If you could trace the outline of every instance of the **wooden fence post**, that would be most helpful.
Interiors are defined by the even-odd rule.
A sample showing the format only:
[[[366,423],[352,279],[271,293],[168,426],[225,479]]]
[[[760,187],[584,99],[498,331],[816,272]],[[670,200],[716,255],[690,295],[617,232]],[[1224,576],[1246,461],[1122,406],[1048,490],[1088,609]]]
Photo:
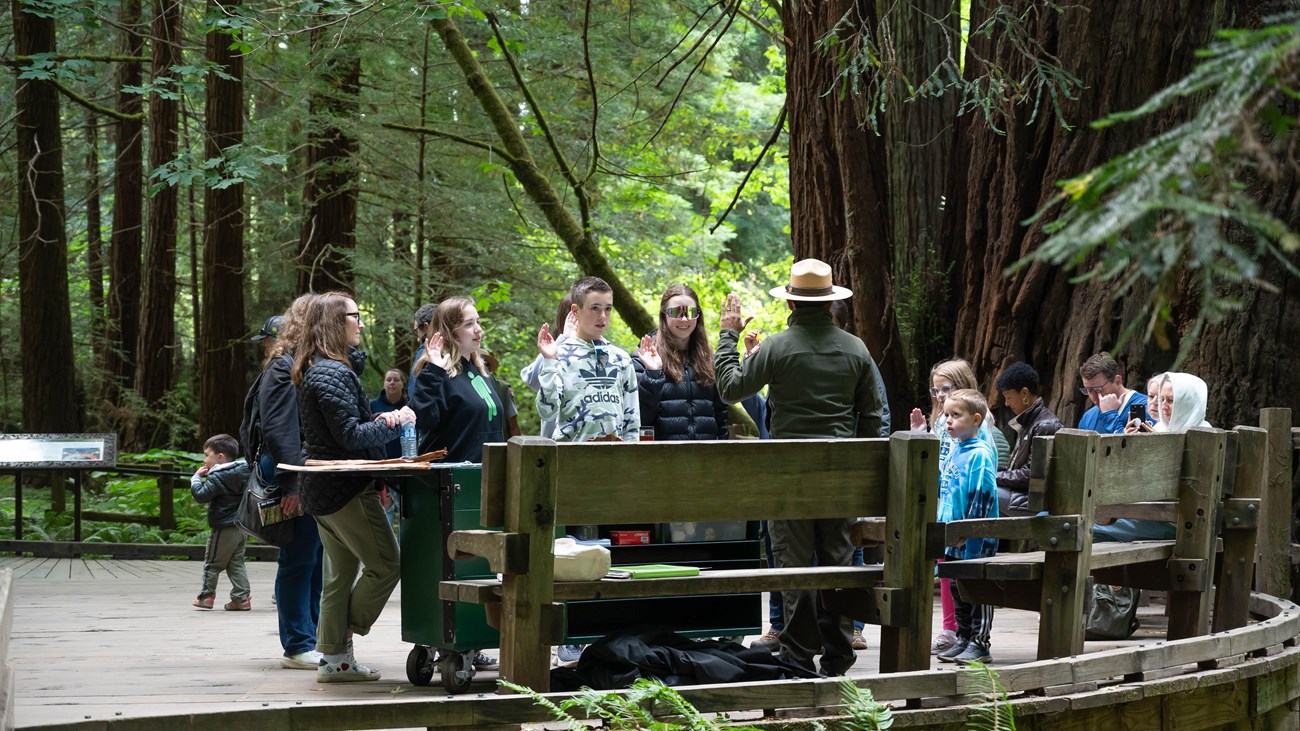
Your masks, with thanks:
[[[883,673],[928,670],[931,663],[930,650],[933,603],[934,561],[925,556],[927,526],[936,520],[938,497],[938,469],[939,441],[933,435],[896,432],[890,438],[889,492],[886,519],[886,559],[884,563],[884,583],[887,588],[909,588],[908,605],[901,613],[911,617],[905,626],[887,625],[881,627],[880,669]]]
[[[1264,521],[1258,535],[1258,555],[1256,573],[1256,584],[1258,591],[1286,599],[1291,599],[1291,527],[1292,506],[1291,483],[1292,453],[1293,448],[1291,431],[1292,417],[1290,408],[1263,408],[1260,413],[1260,424],[1268,433],[1268,457],[1262,514]]]
[[[161,530],[173,530],[177,527],[174,511],[174,500],[175,478],[172,474],[158,475],[157,482],[159,493],[159,526]],[[169,471],[174,469],[174,464],[169,461],[159,462],[159,469]]]
[[[553,441],[537,437],[513,437],[507,445],[507,485],[503,517],[505,532],[526,535],[528,545],[527,572],[523,574],[504,574],[502,584],[501,653],[499,677],[541,692],[549,691],[551,631],[554,625],[553,538],[555,524],[557,447]],[[502,686],[500,693],[513,693]]]
[[[1091,531],[1084,531],[1080,551],[1049,551],[1045,554],[1042,573],[1038,659],[1069,658],[1083,650],[1085,589],[1090,575]],[[1094,490],[1097,477],[1099,436],[1096,432],[1064,429],[1055,434],[1051,460],[1048,465],[1048,485],[1045,508],[1053,515],[1072,515],[1091,516],[1094,512]]]

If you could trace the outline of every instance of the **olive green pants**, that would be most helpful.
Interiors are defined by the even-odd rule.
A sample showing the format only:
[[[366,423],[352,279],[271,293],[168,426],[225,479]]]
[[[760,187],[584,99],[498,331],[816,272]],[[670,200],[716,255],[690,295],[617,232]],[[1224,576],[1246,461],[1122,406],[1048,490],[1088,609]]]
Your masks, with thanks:
[[[346,651],[349,632],[366,636],[381,613],[400,578],[399,547],[376,490],[367,489],[333,514],[315,516],[324,550],[323,580],[316,649],[323,654],[340,654]]]

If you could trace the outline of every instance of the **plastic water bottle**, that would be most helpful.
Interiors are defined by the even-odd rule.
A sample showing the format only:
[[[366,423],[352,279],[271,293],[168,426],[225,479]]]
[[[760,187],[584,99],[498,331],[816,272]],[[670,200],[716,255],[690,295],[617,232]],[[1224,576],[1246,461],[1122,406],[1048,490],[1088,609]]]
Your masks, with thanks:
[[[401,426],[400,441],[402,457],[407,459],[411,459],[417,457],[417,442],[415,425],[412,423],[406,423]]]

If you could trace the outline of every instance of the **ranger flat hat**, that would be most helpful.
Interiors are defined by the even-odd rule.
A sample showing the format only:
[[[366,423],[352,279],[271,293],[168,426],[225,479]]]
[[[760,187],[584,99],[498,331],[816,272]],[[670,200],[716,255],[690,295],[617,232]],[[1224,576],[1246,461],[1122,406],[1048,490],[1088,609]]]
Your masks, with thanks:
[[[816,259],[809,258],[795,262],[792,267],[790,282],[787,286],[773,288],[769,291],[770,295],[788,300],[805,301],[830,301],[846,299],[853,295],[852,290],[832,284],[832,269],[829,264]]]

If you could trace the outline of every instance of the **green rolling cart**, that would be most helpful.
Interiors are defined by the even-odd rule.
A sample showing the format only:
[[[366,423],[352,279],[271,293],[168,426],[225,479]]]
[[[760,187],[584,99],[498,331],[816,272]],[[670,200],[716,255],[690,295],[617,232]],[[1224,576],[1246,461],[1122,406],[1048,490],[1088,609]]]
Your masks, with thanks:
[[[434,469],[401,478],[401,509],[399,527],[401,555],[401,628],[403,641],[414,644],[407,658],[407,678],[413,685],[429,685],[436,671],[448,692],[458,693],[467,690],[475,673],[472,662],[476,650],[499,647],[499,632],[487,624],[484,606],[439,599],[439,581],[495,577],[485,558],[454,562],[446,552],[446,537],[454,530],[479,529],[481,464],[435,465]]]

